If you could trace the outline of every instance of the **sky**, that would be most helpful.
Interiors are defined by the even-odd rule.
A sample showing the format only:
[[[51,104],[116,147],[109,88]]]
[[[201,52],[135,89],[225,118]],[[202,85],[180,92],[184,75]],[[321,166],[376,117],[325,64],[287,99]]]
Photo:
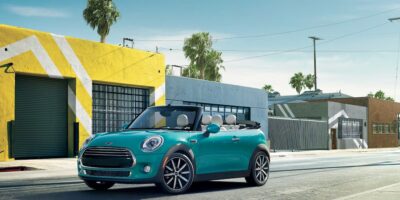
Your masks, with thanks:
[[[312,41],[307,37],[314,36],[322,38],[317,44],[317,67],[318,87],[325,92],[340,92],[353,96],[365,96],[371,92],[382,90],[388,95],[400,100],[400,76],[396,87],[396,70],[398,63],[398,51],[400,44],[400,21],[390,23],[387,18],[400,17],[400,2],[393,0],[278,0],[118,0],[113,0],[121,13],[121,18],[112,27],[106,43],[121,44],[123,37],[134,38],[134,48],[155,52],[156,47],[166,56],[166,64],[185,65],[189,63],[182,52],[183,40],[195,32],[209,32],[213,37],[213,48],[222,52],[225,68],[222,72],[222,82],[256,88],[260,88],[265,84],[269,84],[283,95],[297,94],[289,84],[290,77],[295,73],[300,72],[307,74],[313,73],[313,64]],[[0,23],[98,41],[100,36],[87,25],[82,16],[82,12],[86,5],[86,0],[0,0]]]

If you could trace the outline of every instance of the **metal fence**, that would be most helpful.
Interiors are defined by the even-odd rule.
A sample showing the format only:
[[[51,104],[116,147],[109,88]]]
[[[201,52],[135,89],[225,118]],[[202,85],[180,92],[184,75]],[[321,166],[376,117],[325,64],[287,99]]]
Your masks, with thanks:
[[[271,149],[274,150],[324,150],[329,149],[329,142],[328,125],[327,121],[312,120],[300,119],[280,118],[276,117],[269,117],[269,135],[271,142]]]

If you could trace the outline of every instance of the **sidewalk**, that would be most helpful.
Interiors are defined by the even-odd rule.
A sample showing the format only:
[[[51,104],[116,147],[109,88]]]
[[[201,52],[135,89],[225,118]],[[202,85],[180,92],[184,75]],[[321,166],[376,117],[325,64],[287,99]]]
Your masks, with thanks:
[[[337,155],[337,156],[348,155],[353,155],[361,153],[372,152],[387,152],[400,151],[400,147],[396,147],[398,148],[381,148],[359,149],[349,149],[327,150],[319,150],[297,151],[277,151],[275,152],[271,150],[271,160],[277,159],[292,158],[304,158],[323,157]]]
[[[16,167],[21,166],[35,168],[34,170],[25,171],[5,172],[0,172],[0,187],[6,185],[7,185],[11,182],[15,183],[18,182],[23,182],[36,180],[41,179],[53,179],[73,177],[77,177],[76,158],[58,158],[54,159],[46,159],[24,160],[19,160],[3,162],[0,162],[0,168],[11,167]]]
[[[40,180],[64,178],[77,178],[76,158],[55,158],[51,159],[18,160],[4,162],[0,162],[0,168],[22,166],[35,168],[37,170],[9,172],[0,172],[0,187],[11,183],[15,184],[19,182],[24,182],[36,180]],[[355,155],[366,152],[386,152],[400,151],[400,148],[382,148],[378,149],[360,149],[338,150],[333,150],[329,151],[325,150],[301,151],[295,152],[282,151],[276,152],[271,152],[271,161],[277,160],[294,159],[305,159],[321,157],[351,155]]]

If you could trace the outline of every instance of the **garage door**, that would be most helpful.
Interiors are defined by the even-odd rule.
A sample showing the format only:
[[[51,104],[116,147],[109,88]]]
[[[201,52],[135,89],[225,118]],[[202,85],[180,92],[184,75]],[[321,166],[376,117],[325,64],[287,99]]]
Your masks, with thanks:
[[[16,75],[15,110],[15,128],[12,140],[12,146],[14,158],[32,158],[55,157],[63,157],[67,156],[67,82],[64,80]]]

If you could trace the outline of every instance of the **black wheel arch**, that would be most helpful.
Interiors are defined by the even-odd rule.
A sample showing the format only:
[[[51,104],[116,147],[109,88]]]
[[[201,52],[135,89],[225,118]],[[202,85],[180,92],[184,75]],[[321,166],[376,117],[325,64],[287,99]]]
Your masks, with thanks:
[[[266,153],[269,161],[271,161],[270,154],[268,149],[266,145],[264,144],[259,144],[254,150],[251,157],[250,162],[249,160],[248,170],[251,171],[252,166],[252,162],[255,158],[256,154],[261,151]]]
[[[172,154],[176,153],[180,153],[186,155],[191,161],[193,165],[194,170],[194,174],[196,174],[196,167],[195,156],[191,148],[190,149],[187,145],[180,143],[179,144],[172,146],[167,152],[164,156],[160,165],[160,167],[157,176],[157,180],[159,180],[163,177],[162,172],[162,168],[163,170],[165,166],[168,159]]]

